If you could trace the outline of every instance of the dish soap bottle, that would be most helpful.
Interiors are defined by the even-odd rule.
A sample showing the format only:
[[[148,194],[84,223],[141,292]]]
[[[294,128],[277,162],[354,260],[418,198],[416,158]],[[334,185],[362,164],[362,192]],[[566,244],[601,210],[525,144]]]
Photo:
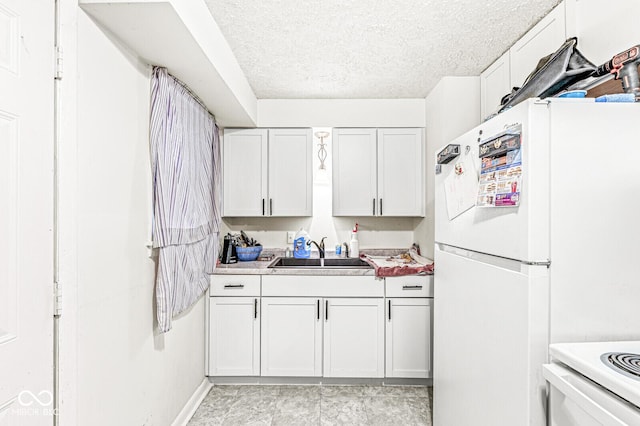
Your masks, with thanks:
[[[293,254],[294,258],[309,258],[311,251],[309,242],[310,238],[309,234],[301,228],[295,236],[293,246]]]
[[[350,257],[357,258],[359,258],[359,242],[357,236],[358,226],[357,222],[352,230],[351,239],[349,245]]]

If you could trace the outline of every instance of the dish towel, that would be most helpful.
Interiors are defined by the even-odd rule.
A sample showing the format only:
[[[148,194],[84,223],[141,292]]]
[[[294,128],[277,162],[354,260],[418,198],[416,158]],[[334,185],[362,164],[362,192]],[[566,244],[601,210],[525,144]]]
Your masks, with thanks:
[[[416,249],[412,248],[400,255],[394,256],[374,256],[363,254],[361,258],[374,267],[376,277],[389,277],[420,274],[425,275],[429,275],[433,274],[434,268],[434,262],[430,259],[419,255]]]
[[[150,136],[154,210],[153,231],[153,246],[158,249],[158,269],[156,279],[156,297],[158,326],[161,333],[170,330],[172,318],[187,309],[200,298],[209,286],[208,274],[213,272],[217,257],[220,215],[220,143],[215,119],[181,82],[170,75],[165,68],[154,67],[152,77],[152,90]]]

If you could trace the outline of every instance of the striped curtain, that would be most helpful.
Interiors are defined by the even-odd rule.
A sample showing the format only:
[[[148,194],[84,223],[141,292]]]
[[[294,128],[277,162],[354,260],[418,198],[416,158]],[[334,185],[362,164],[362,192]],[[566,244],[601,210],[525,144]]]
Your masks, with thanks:
[[[153,223],[153,243],[159,254],[156,288],[157,319],[160,332],[170,331],[172,318],[187,309],[199,299],[209,286],[209,275],[215,268],[217,256],[220,218],[220,146],[218,130],[214,118],[180,81],[169,75],[165,68],[154,67],[152,77],[150,140],[153,187],[154,218]]]

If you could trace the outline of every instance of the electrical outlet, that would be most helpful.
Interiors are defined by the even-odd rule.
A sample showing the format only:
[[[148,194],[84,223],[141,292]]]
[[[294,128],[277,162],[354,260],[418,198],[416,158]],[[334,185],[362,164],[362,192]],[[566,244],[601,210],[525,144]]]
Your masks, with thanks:
[[[295,232],[293,231],[287,231],[287,242],[288,244],[292,244],[294,241],[295,236]]]

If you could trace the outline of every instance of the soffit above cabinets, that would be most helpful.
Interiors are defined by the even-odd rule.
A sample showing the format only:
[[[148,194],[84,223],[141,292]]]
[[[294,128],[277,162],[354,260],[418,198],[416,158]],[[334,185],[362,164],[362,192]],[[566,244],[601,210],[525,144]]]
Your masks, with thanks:
[[[362,0],[355,1],[331,0],[304,2],[295,0],[259,1],[204,0],[232,49],[258,99],[378,99],[425,98],[442,76],[477,76],[561,0],[428,0],[418,1]]]
[[[389,0],[365,0],[347,3],[335,0],[301,3],[295,0],[280,0],[273,2],[238,2],[234,0],[79,0],[80,7],[148,64],[166,66],[170,73],[186,83],[204,102],[221,127],[255,127],[258,123],[258,100],[385,100],[424,99],[441,77],[477,75],[554,6],[561,0],[455,0],[427,0],[420,2],[396,2]]]
[[[96,21],[119,39],[146,63],[166,67],[170,73],[188,85],[215,116],[219,126],[255,127],[257,120],[257,100],[232,51],[203,1],[159,0],[152,1],[146,0],[80,0],[79,5]]]

